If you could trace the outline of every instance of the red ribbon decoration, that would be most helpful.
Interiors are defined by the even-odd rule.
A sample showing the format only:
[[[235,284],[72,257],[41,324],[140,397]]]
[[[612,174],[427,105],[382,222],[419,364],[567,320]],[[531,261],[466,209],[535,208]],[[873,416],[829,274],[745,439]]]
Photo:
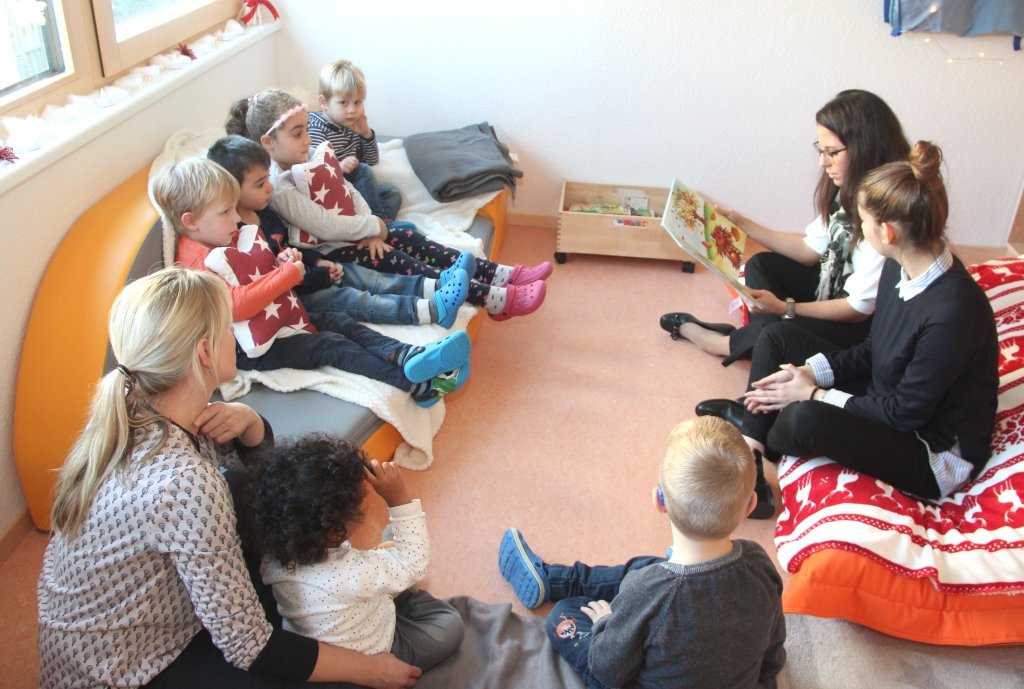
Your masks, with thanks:
[[[240,17],[240,21],[244,24],[248,24],[255,16],[261,6],[264,6],[268,9],[275,20],[279,19],[279,13],[272,3],[268,0],[244,0],[242,12],[244,13]],[[245,13],[246,9],[250,10]]]
[[[13,164],[14,162],[18,160],[18,156],[15,153],[13,148],[8,146],[0,147],[0,161],[8,162]]]
[[[178,44],[178,50],[182,55],[187,57],[194,61],[197,57],[191,48],[185,43]]]

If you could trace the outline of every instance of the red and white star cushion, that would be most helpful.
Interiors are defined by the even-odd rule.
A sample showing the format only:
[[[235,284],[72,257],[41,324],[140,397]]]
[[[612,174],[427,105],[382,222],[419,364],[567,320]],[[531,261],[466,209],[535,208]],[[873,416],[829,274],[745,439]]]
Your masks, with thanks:
[[[329,141],[324,141],[315,150],[309,162],[291,167],[293,179],[297,189],[326,210],[339,215],[355,216],[356,211],[351,189],[346,181],[332,146]],[[289,230],[289,240],[292,245],[313,248],[323,243],[320,239],[304,230],[293,226]]]
[[[246,321],[232,323],[232,328],[237,342],[248,356],[255,358],[266,352],[277,338],[281,338],[316,332],[303,305],[292,289],[274,300],[258,315]],[[236,246],[213,249],[205,259],[205,265],[233,287],[245,286],[262,278],[278,267],[276,258],[259,228],[254,225],[246,225],[239,232]]]

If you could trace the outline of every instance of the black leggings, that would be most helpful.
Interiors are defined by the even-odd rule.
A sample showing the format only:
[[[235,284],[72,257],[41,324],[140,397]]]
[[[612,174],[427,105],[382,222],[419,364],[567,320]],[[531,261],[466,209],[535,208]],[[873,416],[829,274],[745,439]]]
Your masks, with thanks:
[[[781,413],[755,414],[744,411],[743,434],[765,444],[768,458],[776,458],[780,455],[824,455],[842,465],[886,481],[902,491],[926,498],[940,498],[940,491],[931,468],[926,445],[912,432],[901,432],[841,408],[819,401],[790,403]],[[780,321],[766,327],[758,340],[751,366],[749,391],[753,382],[779,370],[779,365],[785,363],[801,365],[814,354],[834,352],[842,348],[820,336],[804,329],[798,321]],[[843,390],[852,394],[862,394],[866,389],[868,380],[843,385]]]
[[[745,285],[755,289],[766,289],[782,300],[790,296],[798,302],[815,301],[820,272],[818,266],[805,266],[783,255],[772,252],[762,252],[750,257],[745,268]],[[845,348],[863,341],[869,333],[871,318],[855,323],[840,322],[814,318],[798,317],[793,320],[806,330],[817,334],[832,344]],[[767,326],[782,320],[780,316],[758,313],[751,309],[748,324],[734,331],[729,337],[730,355],[723,360],[723,365],[728,365],[737,360],[751,359],[762,330]]]

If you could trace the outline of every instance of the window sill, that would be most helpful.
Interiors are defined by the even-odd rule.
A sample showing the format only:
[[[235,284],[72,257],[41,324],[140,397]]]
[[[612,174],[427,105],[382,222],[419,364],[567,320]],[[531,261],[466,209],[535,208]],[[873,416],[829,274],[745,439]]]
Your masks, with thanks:
[[[229,41],[222,42],[212,51],[182,68],[165,72],[158,81],[134,93],[126,100],[101,110],[99,115],[82,122],[74,131],[60,133],[47,140],[41,148],[31,151],[16,151],[19,160],[11,164],[0,166],[0,196],[31,178],[40,171],[59,162],[62,158],[166,97],[245,49],[267,39],[279,30],[281,22],[273,22],[249,27],[240,35]]]

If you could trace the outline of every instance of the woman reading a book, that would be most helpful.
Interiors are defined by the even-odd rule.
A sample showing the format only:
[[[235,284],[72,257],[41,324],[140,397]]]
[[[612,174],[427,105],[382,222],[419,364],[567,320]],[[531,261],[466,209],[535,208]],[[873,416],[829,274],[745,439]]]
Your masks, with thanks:
[[[843,348],[864,341],[870,326],[883,259],[859,234],[855,193],[865,173],[884,164],[905,159],[911,149],[896,115],[880,97],[862,90],[847,90],[840,93],[816,113],[817,139],[813,144],[821,171],[814,196],[818,217],[806,228],[803,235],[766,228],[736,212],[719,209],[769,251],[754,255],[746,262],[745,283],[757,300],[759,306],[750,310],[749,324],[738,329],[723,323],[704,323],[688,313],[669,313],[661,317],[661,327],[688,340],[710,354],[724,357],[723,366],[740,359],[750,359],[765,326],[783,319]]]
[[[906,161],[892,163],[869,172],[859,186],[859,225],[865,240],[885,258],[871,330],[865,341],[844,350],[800,328],[767,328],[754,356],[745,408],[739,405],[741,429],[749,446],[772,459],[781,454],[801,456],[826,455],[839,464],[884,481],[905,492],[930,500],[951,494],[980,472],[988,459],[997,406],[998,348],[994,317],[985,294],[949,248],[944,234],[949,202],[940,172],[942,152],[930,142],[918,142]]]

